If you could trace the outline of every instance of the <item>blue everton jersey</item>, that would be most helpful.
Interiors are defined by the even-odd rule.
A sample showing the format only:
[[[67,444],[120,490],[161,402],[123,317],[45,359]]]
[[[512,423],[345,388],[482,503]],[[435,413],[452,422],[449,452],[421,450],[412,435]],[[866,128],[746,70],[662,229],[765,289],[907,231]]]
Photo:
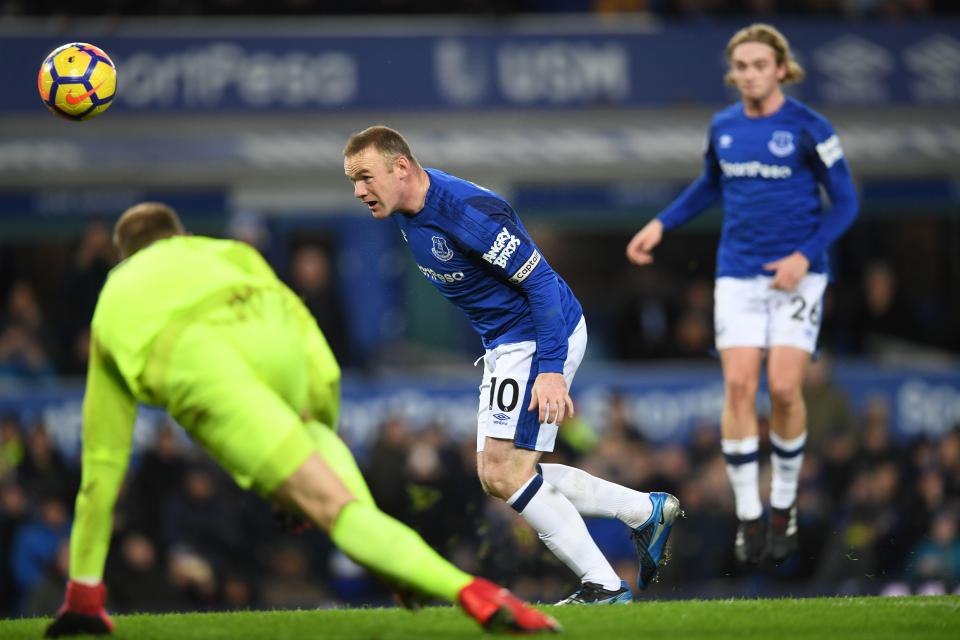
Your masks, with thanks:
[[[825,118],[792,98],[787,98],[782,107],[771,116],[747,117],[741,102],[733,105],[715,115],[710,127],[703,173],[700,178],[659,216],[668,231],[700,213],[722,196],[724,218],[717,258],[717,276],[747,277],[772,274],[762,268],[764,264],[800,251],[810,262],[809,272],[828,273],[827,247],[850,225],[857,213],[857,202],[851,176],[838,138]],[[820,185],[825,188],[832,206],[825,211],[821,204]]]
[[[424,277],[465,313],[488,349],[506,343],[536,340],[540,372],[562,372],[567,353],[567,340],[582,316],[582,307],[569,287],[552,269],[535,245],[513,209],[501,196],[470,182],[434,169],[426,169],[431,181],[423,209],[415,215],[392,214]]]

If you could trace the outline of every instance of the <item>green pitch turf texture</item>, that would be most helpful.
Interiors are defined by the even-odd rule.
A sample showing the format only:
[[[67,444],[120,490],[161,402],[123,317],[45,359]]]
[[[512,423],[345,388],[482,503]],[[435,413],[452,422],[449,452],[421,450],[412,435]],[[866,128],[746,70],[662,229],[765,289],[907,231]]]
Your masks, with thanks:
[[[565,626],[557,640],[625,640],[635,638],[655,640],[707,640],[766,638],[777,640],[804,639],[823,640],[960,639],[960,596],[936,597],[783,599],[767,600],[669,601],[638,602],[628,606],[545,608]],[[361,609],[115,616],[117,639],[154,640],[224,639],[309,640],[315,639],[418,640],[474,638],[489,637],[471,620],[453,607],[431,607],[414,614],[402,609]],[[0,638],[5,640],[41,638],[47,620],[35,619],[0,620]]]

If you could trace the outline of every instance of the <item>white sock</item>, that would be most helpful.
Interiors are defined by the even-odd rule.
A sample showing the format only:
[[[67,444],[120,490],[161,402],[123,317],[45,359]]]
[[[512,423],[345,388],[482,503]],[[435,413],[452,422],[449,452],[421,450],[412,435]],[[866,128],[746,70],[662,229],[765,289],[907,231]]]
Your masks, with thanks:
[[[608,518],[617,518],[631,528],[636,528],[644,524],[652,514],[653,506],[648,493],[639,492],[594,476],[580,469],[560,464],[539,464],[538,468],[546,481],[552,485],[570,501],[582,516]]]
[[[721,443],[723,452],[727,462],[726,467],[727,473],[735,495],[737,516],[741,520],[753,520],[759,518],[762,514],[762,506],[759,494],[758,477],[759,473],[758,456],[758,437],[754,436],[738,440],[728,439],[722,439]]]
[[[582,582],[592,582],[602,585],[604,589],[617,591],[620,587],[621,580],[603,555],[590,535],[582,518],[568,499],[540,475],[536,474],[506,501],[538,532],[540,538],[552,552],[578,576]]]
[[[772,471],[772,478],[770,502],[772,508],[785,509],[790,508],[794,503],[796,498],[800,472],[802,466],[804,449],[807,436],[806,432],[795,438],[791,439],[782,438],[771,431],[770,439],[773,450],[771,455]]]

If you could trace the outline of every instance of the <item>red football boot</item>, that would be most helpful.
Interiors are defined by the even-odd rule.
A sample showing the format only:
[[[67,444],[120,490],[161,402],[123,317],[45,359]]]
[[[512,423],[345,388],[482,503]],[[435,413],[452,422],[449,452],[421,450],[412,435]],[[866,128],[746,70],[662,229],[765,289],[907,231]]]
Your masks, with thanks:
[[[558,632],[562,629],[558,622],[551,617],[528,605],[504,588],[482,578],[476,578],[461,590],[458,596],[459,603],[468,614],[487,630],[496,633],[532,634],[544,632]]]

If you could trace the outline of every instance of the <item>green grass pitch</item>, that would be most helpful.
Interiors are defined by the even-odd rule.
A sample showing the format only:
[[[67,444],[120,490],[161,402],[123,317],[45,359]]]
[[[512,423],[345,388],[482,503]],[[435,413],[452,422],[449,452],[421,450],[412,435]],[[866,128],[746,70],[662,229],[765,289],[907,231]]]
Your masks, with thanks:
[[[794,639],[833,640],[858,639],[868,640],[901,639],[931,640],[960,638],[960,596],[935,597],[780,599],[770,600],[662,601],[640,602],[627,606],[547,608],[565,627],[558,640],[622,640],[641,638],[653,640]],[[361,609],[115,616],[117,639],[154,640],[227,639],[306,640],[311,638],[373,640],[480,638],[486,634],[471,620],[453,607],[430,607],[415,614],[401,609]],[[46,619],[0,620],[0,639],[12,640],[41,638]]]

